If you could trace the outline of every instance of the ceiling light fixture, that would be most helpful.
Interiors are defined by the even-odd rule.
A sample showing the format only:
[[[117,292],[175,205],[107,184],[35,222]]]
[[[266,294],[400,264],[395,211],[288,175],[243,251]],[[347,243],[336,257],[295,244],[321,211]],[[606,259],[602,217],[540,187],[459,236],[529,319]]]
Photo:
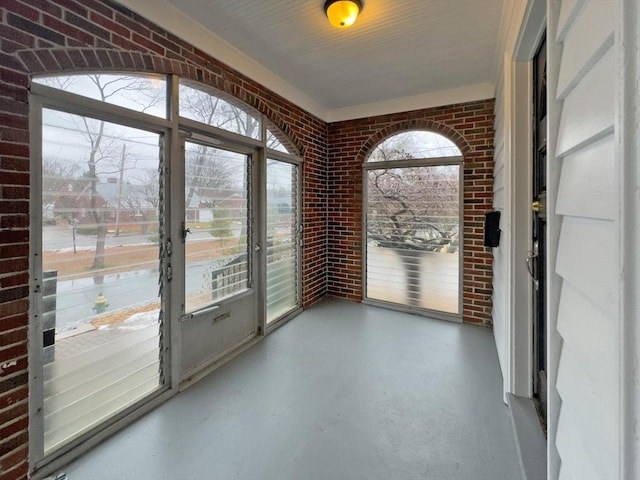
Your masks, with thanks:
[[[324,10],[332,26],[339,28],[347,28],[353,25],[362,9],[362,0],[326,0],[324,4]]]

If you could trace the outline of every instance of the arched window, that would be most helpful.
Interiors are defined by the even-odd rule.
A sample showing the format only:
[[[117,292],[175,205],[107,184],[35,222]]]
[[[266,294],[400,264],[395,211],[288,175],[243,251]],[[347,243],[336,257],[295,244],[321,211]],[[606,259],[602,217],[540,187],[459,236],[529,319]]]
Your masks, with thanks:
[[[460,157],[461,153],[459,149],[453,142],[439,134],[428,131],[413,130],[397,134],[388,138],[374,148],[366,162],[376,162],[398,160],[421,159],[452,157]]]
[[[366,261],[365,298],[370,301],[456,319],[461,318],[460,291],[461,208],[462,191],[461,170],[462,154],[453,142],[436,133],[416,130],[403,132],[386,139],[373,149],[364,165],[366,232],[365,253]]]
[[[180,116],[234,133],[254,139],[262,139],[261,125],[263,121],[261,115],[228,95],[213,89],[209,89],[205,86],[181,79],[179,91],[179,112]]]

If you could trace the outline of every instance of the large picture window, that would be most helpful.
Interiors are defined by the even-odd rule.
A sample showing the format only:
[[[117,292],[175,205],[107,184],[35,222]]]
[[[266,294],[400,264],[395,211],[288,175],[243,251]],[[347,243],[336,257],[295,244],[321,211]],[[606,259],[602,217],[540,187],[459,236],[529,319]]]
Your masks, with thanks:
[[[454,144],[441,136],[430,132],[412,131],[396,135],[381,143],[371,154],[365,166],[366,216],[366,298],[410,309],[456,316],[460,314],[460,286],[461,206],[461,165],[460,152]]]
[[[45,285],[44,447],[47,452],[74,438],[105,418],[110,417],[161,386],[159,313],[160,301],[157,285],[159,277],[158,210],[160,199],[157,181],[161,135],[101,120],[45,109],[43,113],[42,170],[42,273],[46,276]]]

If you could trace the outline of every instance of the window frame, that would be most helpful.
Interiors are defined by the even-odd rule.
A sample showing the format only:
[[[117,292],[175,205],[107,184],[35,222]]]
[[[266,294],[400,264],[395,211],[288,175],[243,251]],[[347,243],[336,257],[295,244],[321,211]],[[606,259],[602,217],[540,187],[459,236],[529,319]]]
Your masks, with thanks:
[[[29,412],[30,434],[29,438],[30,464],[32,471],[37,471],[45,466],[55,468],[67,462],[71,452],[84,452],[119,428],[130,422],[133,415],[139,416],[171,397],[171,343],[162,345],[163,364],[167,373],[164,384],[149,396],[138,401],[49,454],[44,454],[44,376],[42,323],[36,319],[42,318],[40,295],[42,267],[42,211],[42,111],[46,109],[97,119],[158,134],[163,140],[165,153],[168,149],[170,126],[168,120],[131,111],[126,108],[73,94],[43,85],[34,83],[31,87],[30,98],[30,144],[31,148],[30,193],[30,225],[38,227],[30,229],[30,249],[29,262],[31,286],[29,300],[30,309],[29,322],[30,347],[28,352],[30,367],[29,387],[30,391]],[[168,339],[171,334],[170,322],[164,321],[161,326],[163,335]],[[160,303],[166,319],[170,314],[170,308],[164,296]]]
[[[260,280],[265,287],[263,292],[264,298],[259,302],[264,311],[260,314],[264,322],[263,327],[266,333],[270,333],[283,325],[302,311],[302,263],[303,257],[302,252],[304,228],[302,203],[303,197],[303,163],[301,159],[291,154],[270,149],[266,149],[263,153],[264,157],[260,164],[260,177],[266,180],[267,174],[267,162],[271,159],[292,165],[298,170],[296,199],[298,206],[296,213],[296,273],[298,281],[296,286],[297,306],[277,319],[267,324],[266,313],[267,260],[267,254],[260,256]],[[260,192],[260,202],[264,207],[261,212],[262,217],[260,223],[262,230],[260,243],[265,246],[266,254],[267,236],[267,185]]]
[[[166,118],[156,116],[34,82],[30,84],[29,105],[30,146],[31,150],[29,216],[30,223],[29,258],[30,287],[29,300],[29,344],[28,358],[30,366],[29,389],[29,429],[30,473],[38,478],[54,471],[175,395],[187,378],[181,378],[181,364],[180,324],[182,293],[184,289],[184,245],[180,240],[182,226],[180,220],[184,206],[184,167],[181,163],[181,145],[186,131],[195,136],[214,140],[212,146],[248,154],[251,170],[251,187],[256,192],[251,200],[258,203],[250,206],[250,222],[254,224],[253,238],[262,245],[266,244],[266,210],[262,196],[266,196],[266,188],[262,184],[265,178],[267,157],[295,164],[300,170],[298,181],[298,226],[302,219],[302,175],[303,157],[296,152],[287,153],[266,148],[266,128],[277,129],[275,123],[246,104],[247,111],[259,115],[261,122],[259,140],[178,116],[180,75],[166,75]],[[164,383],[158,390],[148,397],[144,398],[49,454],[44,455],[44,426],[43,409],[44,393],[41,310],[42,240],[42,109],[50,109],[114,123],[158,134],[163,138],[164,170],[164,212],[165,238],[161,239],[163,251],[168,252],[162,266],[173,271],[173,279],[169,280],[165,271],[162,302],[164,317],[162,334],[166,340],[162,346]],[[253,283],[257,281],[256,296],[258,321],[262,323],[258,334],[266,334],[265,299],[266,283],[266,255],[252,257],[254,273]],[[299,307],[270,327],[269,332],[302,310],[302,278],[301,273],[302,245],[300,229],[298,248],[298,288]],[[146,74],[143,72],[105,72],[117,75]],[[92,74],[97,72],[70,72],[68,76]],[[289,140],[284,146],[289,149],[293,143]],[[208,87],[213,97],[216,90]],[[244,105],[241,100],[236,99],[239,105]]]
[[[370,156],[379,145],[399,134],[415,131],[425,131],[412,129],[397,132],[380,141],[367,155],[362,165],[362,218],[363,222],[362,235],[362,299],[363,303],[409,313],[416,313],[421,315],[459,323],[462,323],[463,315],[464,235],[464,158],[461,151],[458,156],[434,157],[396,160],[376,161],[369,161]],[[446,166],[455,165],[459,167],[459,193],[458,209],[459,241],[458,278],[458,310],[456,314],[381,300],[367,298],[368,261],[367,248],[368,235],[367,231],[368,223],[368,172],[374,170],[415,168],[416,167],[427,167]],[[443,135],[435,132],[429,132],[441,136],[446,139]]]
[[[247,159],[247,173],[248,177],[247,192],[247,239],[248,243],[247,250],[247,286],[244,290],[218,300],[212,300],[207,304],[187,312],[186,307],[186,239],[182,244],[181,257],[183,261],[180,268],[185,270],[183,274],[179,276],[184,282],[180,290],[183,296],[180,307],[180,321],[196,319],[218,307],[226,304],[240,297],[248,295],[255,287],[255,258],[251,246],[259,242],[255,234],[256,229],[255,214],[256,206],[253,205],[256,193],[256,167],[258,155],[258,149],[225,141],[221,138],[199,134],[186,134],[182,141],[244,155]],[[186,205],[184,183],[186,161],[182,161],[180,167],[180,176],[182,180],[182,194],[179,202],[183,206],[180,210],[185,217]]]

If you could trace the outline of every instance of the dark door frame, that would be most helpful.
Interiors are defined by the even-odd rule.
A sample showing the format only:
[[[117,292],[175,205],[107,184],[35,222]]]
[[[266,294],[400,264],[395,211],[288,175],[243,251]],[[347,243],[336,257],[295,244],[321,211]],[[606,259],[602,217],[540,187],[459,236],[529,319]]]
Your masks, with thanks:
[[[531,252],[527,260],[528,267],[532,278],[532,307],[533,331],[532,366],[533,396],[542,424],[546,427],[547,403],[547,367],[546,356],[547,346],[546,313],[546,296],[547,274],[546,268],[547,246],[547,217],[546,206],[547,184],[547,89],[546,81],[547,71],[546,33],[540,41],[532,62],[532,107],[533,119],[532,126],[531,205],[532,211]]]

